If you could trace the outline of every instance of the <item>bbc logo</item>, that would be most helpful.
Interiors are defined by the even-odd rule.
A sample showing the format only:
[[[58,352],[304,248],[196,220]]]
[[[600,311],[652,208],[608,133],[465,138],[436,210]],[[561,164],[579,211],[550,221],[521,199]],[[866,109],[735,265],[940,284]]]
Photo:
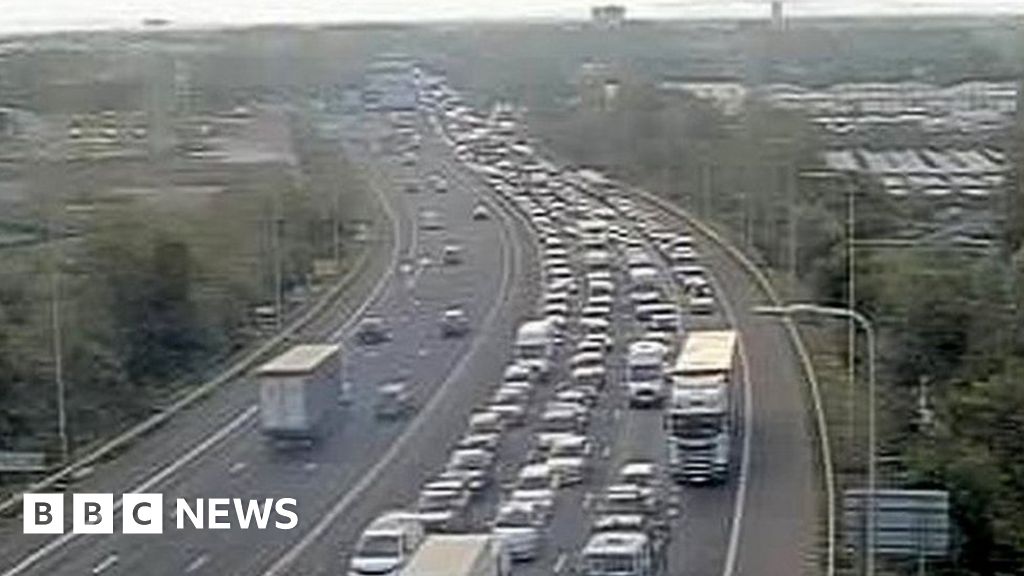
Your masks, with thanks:
[[[229,498],[196,498],[191,500],[179,498],[174,501],[175,529],[217,530],[234,529],[264,529],[293,530],[298,525],[297,502],[294,498],[273,498],[251,499]],[[118,509],[113,494],[72,494],[72,534],[113,534]],[[163,494],[125,493],[120,501],[121,531],[125,534],[161,534],[163,530]],[[63,534],[65,530],[65,495],[57,493],[23,495],[23,533],[28,534]]]
[[[82,493],[72,495],[72,532],[76,534],[112,534],[114,530],[115,505],[113,494]],[[23,495],[23,533],[28,534],[61,534],[65,533],[64,495],[59,493],[36,493]],[[123,494],[122,501],[121,531],[125,534],[160,534],[163,530],[163,494]]]

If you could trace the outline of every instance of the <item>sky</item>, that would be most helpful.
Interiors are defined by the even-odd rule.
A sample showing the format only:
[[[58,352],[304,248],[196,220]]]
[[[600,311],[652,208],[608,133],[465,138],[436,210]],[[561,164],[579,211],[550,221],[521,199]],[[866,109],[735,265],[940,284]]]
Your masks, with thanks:
[[[551,0],[97,0],[1,0],[0,32],[45,31],[72,28],[104,28],[136,25],[144,18],[160,16],[181,25],[238,25],[279,22],[296,23],[534,18],[539,19],[579,19],[588,17],[590,5],[609,1]],[[971,12],[1024,14],[1024,0],[786,0],[786,11],[791,17],[841,15],[967,13]],[[726,17],[753,18],[768,16],[768,0],[611,0],[627,7],[628,15],[645,18]]]

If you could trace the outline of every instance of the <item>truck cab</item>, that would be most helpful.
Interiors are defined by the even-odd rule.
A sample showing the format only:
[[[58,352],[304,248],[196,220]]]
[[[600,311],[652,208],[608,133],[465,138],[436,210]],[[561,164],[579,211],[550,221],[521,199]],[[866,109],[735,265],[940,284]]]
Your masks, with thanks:
[[[523,364],[529,366],[537,375],[544,376],[549,372],[551,360],[555,352],[556,334],[555,326],[547,320],[534,320],[522,324],[518,331],[515,344],[515,351],[517,359]]]

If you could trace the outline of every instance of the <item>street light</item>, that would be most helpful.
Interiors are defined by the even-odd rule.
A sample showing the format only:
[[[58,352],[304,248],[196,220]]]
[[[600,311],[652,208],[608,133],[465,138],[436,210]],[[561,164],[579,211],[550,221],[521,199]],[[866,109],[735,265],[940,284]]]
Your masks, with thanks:
[[[875,576],[875,526],[876,506],[875,502],[876,486],[876,449],[877,445],[875,413],[876,384],[875,349],[875,333],[871,321],[863,314],[853,309],[823,306],[809,303],[793,303],[781,306],[756,306],[753,310],[756,314],[788,317],[800,314],[809,314],[849,320],[860,326],[867,338],[868,359],[868,441],[869,445],[868,464],[868,496],[866,542],[867,546],[865,573],[869,576]]]

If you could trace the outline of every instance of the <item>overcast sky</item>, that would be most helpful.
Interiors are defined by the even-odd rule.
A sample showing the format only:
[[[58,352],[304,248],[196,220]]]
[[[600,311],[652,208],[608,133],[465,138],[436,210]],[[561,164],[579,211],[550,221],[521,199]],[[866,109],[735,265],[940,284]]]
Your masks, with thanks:
[[[59,29],[68,27],[85,28],[132,25],[147,17],[163,17],[180,24],[241,24],[274,22],[367,21],[534,18],[586,18],[590,5],[606,0],[583,1],[575,0],[0,0],[0,32]],[[1024,13],[1024,0],[786,0],[787,13],[792,16],[883,13],[890,14],[924,13],[1007,12]],[[639,0],[616,2],[627,6],[630,15],[647,18],[666,17],[759,17],[768,15],[768,0]]]

